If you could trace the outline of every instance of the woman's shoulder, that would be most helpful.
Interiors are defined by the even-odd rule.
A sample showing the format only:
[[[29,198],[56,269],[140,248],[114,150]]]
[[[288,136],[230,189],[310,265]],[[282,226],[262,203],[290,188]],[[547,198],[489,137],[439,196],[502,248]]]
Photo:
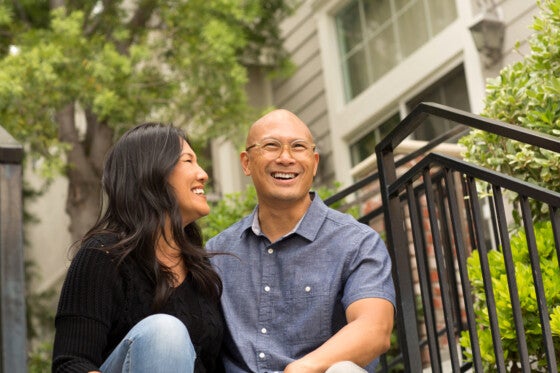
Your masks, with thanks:
[[[81,246],[82,249],[101,249],[101,250],[105,247],[109,247],[115,244],[119,241],[118,235],[115,233],[106,232],[108,233],[99,233],[88,237],[83,240]]]
[[[111,246],[118,242],[118,238],[116,234],[97,234],[86,238],[82,241],[73,259],[73,262],[82,262],[87,261],[108,263],[113,261],[114,257],[109,250]]]

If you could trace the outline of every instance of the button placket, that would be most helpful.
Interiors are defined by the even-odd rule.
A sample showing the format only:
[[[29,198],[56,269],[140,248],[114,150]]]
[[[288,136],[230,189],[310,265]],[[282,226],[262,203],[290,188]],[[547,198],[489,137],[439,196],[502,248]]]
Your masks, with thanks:
[[[265,249],[261,264],[262,266],[261,289],[263,296],[260,297],[259,320],[258,319],[259,324],[257,325],[259,333],[259,337],[257,339],[257,343],[261,346],[262,350],[257,353],[257,357],[258,366],[260,371],[268,371],[269,357],[267,348],[270,348],[268,335],[269,331],[267,328],[271,321],[272,309],[271,289],[270,281],[275,278],[274,270],[274,266],[272,263],[273,258],[271,255],[275,250],[269,246],[265,248]]]

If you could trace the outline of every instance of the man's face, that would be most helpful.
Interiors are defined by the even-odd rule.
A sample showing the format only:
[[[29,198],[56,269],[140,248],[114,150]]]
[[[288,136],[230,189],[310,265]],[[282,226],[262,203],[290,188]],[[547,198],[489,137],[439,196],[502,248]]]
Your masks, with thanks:
[[[318,167],[319,156],[315,149],[311,135],[308,129],[297,117],[283,113],[269,115],[253,126],[250,131],[247,144],[248,150],[241,154],[242,167],[246,175],[251,176],[259,197],[259,204],[290,202],[297,202],[306,199]]]

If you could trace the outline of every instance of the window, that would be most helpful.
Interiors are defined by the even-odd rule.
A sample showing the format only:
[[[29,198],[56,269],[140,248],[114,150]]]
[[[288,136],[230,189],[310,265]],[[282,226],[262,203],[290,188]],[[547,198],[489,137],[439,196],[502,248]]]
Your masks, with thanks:
[[[455,0],[353,0],[335,16],[339,46],[343,66],[346,100],[352,99],[364,90],[441,31],[457,17],[455,5]]]
[[[400,123],[400,118],[398,112],[373,130],[369,132],[363,137],[350,146],[351,158],[352,167],[364,160],[375,152],[375,146],[392,130]]]
[[[435,84],[430,87],[408,102],[407,103],[407,108],[410,113],[419,102],[433,102],[446,105],[461,110],[470,111],[467,87],[463,68],[461,67],[452,72]],[[426,121],[413,133],[412,137],[416,140],[420,140],[429,141],[446,132],[456,125],[450,121],[439,118],[428,117]]]
[[[460,66],[410,100],[405,100],[404,103],[408,114],[419,102],[433,102],[442,104],[466,111],[470,111],[466,82],[463,67]],[[393,129],[398,125],[403,118],[397,111],[393,116],[382,122],[364,136],[350,145],[351,162],[353,167],[364,160],[375,152],[375,146]],[[443,119],[428,117],[426,121],[412,134],[411,138],[415,140],[429,141],[451,129],[455,124]]]

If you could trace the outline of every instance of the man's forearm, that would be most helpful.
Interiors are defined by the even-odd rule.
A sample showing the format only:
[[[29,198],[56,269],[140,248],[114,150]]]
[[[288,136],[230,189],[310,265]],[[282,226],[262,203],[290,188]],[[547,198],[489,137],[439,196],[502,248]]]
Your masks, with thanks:
[[[390,302],[382,299],[365,299],[353,303],[347,311],[349,323],[317,349],[288,365],[284,373],[297,372],[323,372],[336,362],[347,360],[355,363],[363,367],[388,350],[390,346],[390,337],[393,325],[393,307]]]

